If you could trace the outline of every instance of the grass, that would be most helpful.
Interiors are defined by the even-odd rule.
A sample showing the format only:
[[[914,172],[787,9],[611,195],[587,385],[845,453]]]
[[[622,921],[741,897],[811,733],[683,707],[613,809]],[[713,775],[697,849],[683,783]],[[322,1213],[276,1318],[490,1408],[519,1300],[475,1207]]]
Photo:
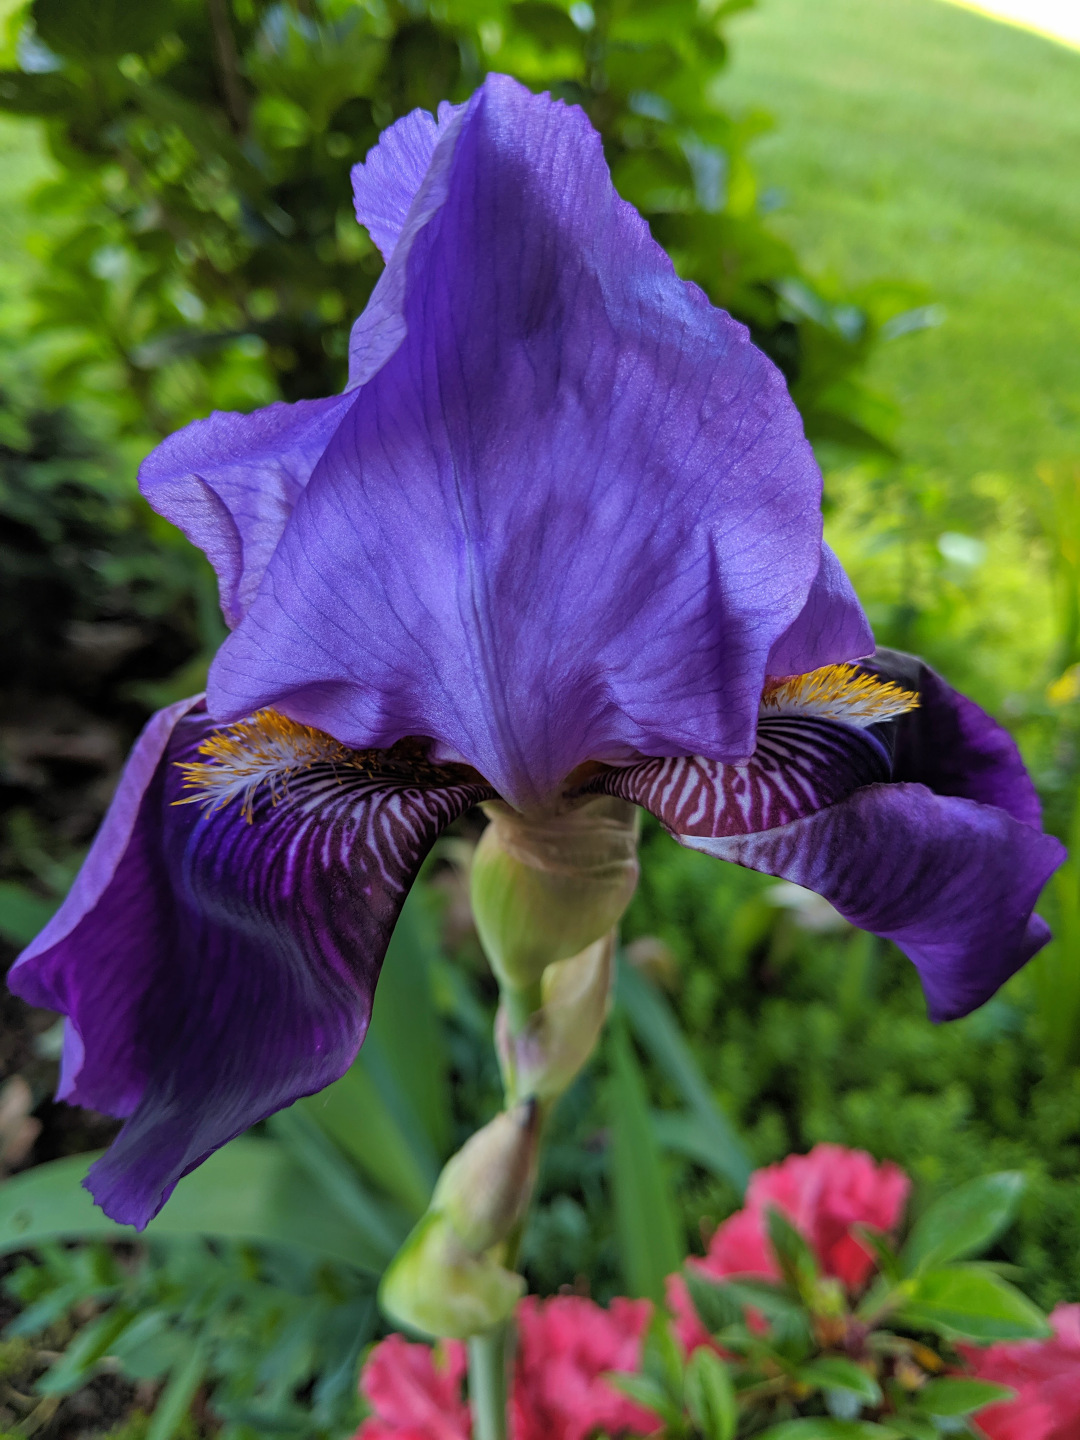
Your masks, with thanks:
[[[763,183],[785,198],[774,219],[814,271],[855,284],[881,276],[915,279],[946,314],[940,327],[892,341],[875,362],[873,380],[900,401],[903,417],[900,440],[907,457],[961,485],[983,470],[1028,475],[1039,460],[1080,455],[1080,195],[1076,158],[1080,150],[1080,52],[937,0],[760,0],[760,7],[731,22],[734,62],[719,85],[722,104],[771,110],[778,126],[755,150]]]

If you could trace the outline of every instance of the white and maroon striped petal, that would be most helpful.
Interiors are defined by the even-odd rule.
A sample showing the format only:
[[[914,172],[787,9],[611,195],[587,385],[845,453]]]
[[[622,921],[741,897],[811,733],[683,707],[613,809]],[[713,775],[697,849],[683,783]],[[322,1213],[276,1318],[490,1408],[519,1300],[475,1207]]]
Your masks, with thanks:
[[[157,1212],[181,1176],[250,1124],[333,1081],[348,1067],[363,1039],[385,950],[405,896],[427,851],[444,826],[492,791],[469,771],[432,767],[414,746],[358,756],[322,737],[263,717],[222,736],[202,712],[177,718],[167,746],[139,796],[125,795],[135,810],[126,847],[111,857],[111,875],[82,913],[61,916],[55,944],[35,947],[12,973],[12,987],[31,1003],[62,1011],[82,1044],[73,1044],[74,1072],[65,1076],[67,1100],[127,1117],[122,1132],[88,1177],[95,1198],[115,1220],[142,1226]]]
[[[760,720],[755,754],[744,764],[727,764],[699,757],[658,758],[600,772],[587,783],[585,790],[616,795],[648,809],[676,836],[712,837],[751,834],[790,823],[844,799],[859,787],[890,778],[886,751],[872,735],[842,724],[811,718],[779,717]]]

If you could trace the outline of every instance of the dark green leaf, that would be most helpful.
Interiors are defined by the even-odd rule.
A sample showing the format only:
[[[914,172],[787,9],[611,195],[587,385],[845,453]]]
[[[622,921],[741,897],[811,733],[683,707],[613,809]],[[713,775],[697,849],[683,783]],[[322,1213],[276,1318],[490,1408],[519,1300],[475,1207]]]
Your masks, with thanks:
[[[747,1150],[718,1104],[666,1001],[655,986],[625,961],[619,960],[617,998],[628,1017],[636,1035],[659,1068],[685,1100],[697,1122],[696,1157],[719,1177],[727,1180],[743,1194],[753,1167]]]
[[[17,946],[27,945],[45,925],[57,908],[59,901],[43,899],[18,882],[5,881],[0,883],[0,937]]]
[[[882,1399],[881,1388],[874,1376],[851,1360],[840,1356],[824,1356],[799,1367],[796,1377],[804,1383],[823,1390],[843,1390],[859,1396],[866,1404],[879,1405]]]
[[[1011,1223],[1023,1192],[1026,1178],[1018,1172],[1002,1172],[970,1181],[938,1199],[917,1222],[901,1253],[900,1259],[905,1273],[939,1266],[954,1260],[980,1253]]]
[[[1048,1337],[1052,1332],[1042,1313],[1019,1291],[986,1268],[972,1263],[926,1271],[913,1284],[909,1299],[894,1318],[897,1323],[917,1330],[926,1329],[950,1339],[959,1338],[988,1341]]]
[[[705,1440],[734,1440],[738,1422],[738,1407],[733,1383],[728,1367],[715,1352],[705,1347],[701,1347],[695,1351],[687,1365],[684,1390],[687,1409],[697,1428]]]
[[[173,1440],[189,1410],[192,1401],[206,1373],[208,1356],[205,1345],[196,1342],[185,1361],[178,1366],[171,1376],[155,1406],[153,1416],[146,1433],[146,1440]]]
[[[801,1294],[808,1295],[819,1274],[817,1261],[807,1241],[778,1207],[769,1204],[766,1213],[768,1235],[782,1273],[789,1284]]]
[[[611,1071],[607,1091],[611,1140],[609,1162],[615,1222],[626,1293],[663,1302],[665,1277],[680,1267],[683,1256],[673,1197],[651,1126],[643,1078],[624,1025],[616,1019],[611,1028],[609,1044]]]
[[[108,1353],[114,1341],[133,1319],[133,1312],[119,1305],[106,1311],[93,1320],[79,1333],[60,1359],[39,1381],[36,1388],[42,1395],[63,1395],[77,1389],[91,1377],[99,1361]]]
[[[653,1378],[645,1375],[616,1372],[609,1372],[604,1376],[610,1385],[640,1405],[662,1417],[676,1422],[680,1418],[678,1410],[674,1408],[662,1385]]]
[[[323,1258],[379,1273],[389,1257],[383,1237],[347,1220],[336,1204],[318,1193],[303,1170],[273,1141],[241,1137],[210,1157],[202,1166],[180,1181],[172,1198],[145,1232],[147,1238],[202,1235],[295,1247]],[[0,1185],[0,1253],[31,1248],[53,1238],[101,1237],[132,1241],[138,1238],[134,1230],[114,1224],[95,1205],[80,1183],[93,1156],[77,1156],[40,1165]]]
[[[295,1106],[272,1117],[269,1123],[270,1130],[282,1143],[292,1159],[303,1169],[325,1197],[333,1203],[347,1220],[372,1237],[385,1252],[388,1258],[394,1254],[410,1229],[406,1216],[393,1216],[366,1190],[356,1173],[315,1122]]]
[[[743,1318],[743,1308],[726,1285],[712,1281],[704,1276],[692,1264],[684,1267],[682,1274],[696,1311],[706,1330],[713,1334],[731,1325],[740,1323]]]
[[[827,1418],[810,1417],[785,1422],[760,1433],[756,1440],[895,1440],[899,1432],[886,1426],[864,1421],[852,1421]]]
[[[128,0],[35,0],[32,13],[38,36],[53,52],[81,60],[92,60],[145,51],[172,27],[175,17],[171,5],[165,0],[156,0],[151,4],[135,4]]]
[[[946,1377],[929,1381],[918,1393],[917,1401],[918,1408],[931,1415],[948,1417],[968,1414],[994,1403],[1012,1398],[1016,1392],[1008,1387],[972,1379]]]

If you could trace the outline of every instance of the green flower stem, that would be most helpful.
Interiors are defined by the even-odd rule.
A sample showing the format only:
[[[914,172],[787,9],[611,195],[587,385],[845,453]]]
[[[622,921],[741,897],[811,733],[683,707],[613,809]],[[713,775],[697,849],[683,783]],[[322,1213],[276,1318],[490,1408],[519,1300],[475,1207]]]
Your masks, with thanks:
[[[508,1398],[509,1342],[513,1322],[508,1321],[485,1334],[471,1338],[468,1343],[469,1391],[474,1423],[474,1440],[508,1440]]]
[[[542,1001],[541,980],[537,979],[533,984],[525,987],[500,986],[501,994],[511,1032],[517,1035],[524,1028],[533,1014],[541,1008]]]

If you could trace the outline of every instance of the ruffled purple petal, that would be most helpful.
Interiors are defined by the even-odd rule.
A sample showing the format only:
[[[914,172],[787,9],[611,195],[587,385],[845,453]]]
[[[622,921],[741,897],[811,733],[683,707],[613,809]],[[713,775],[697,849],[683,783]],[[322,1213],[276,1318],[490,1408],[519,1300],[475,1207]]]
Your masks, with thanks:
[[[414,199],[426,175],[438,140],[461,107],[441,102],[437,119],[425,110],[417,109],[385,130],[362,162],[354,166],[351,174],[357,221],[366,228],[386,261],[390,260]]]
[[[803,674],[824,666],[870,655],[874,649],[873,634],[850,581],[831,548],[822,543],[820,567],[806,602],[798,616],[771,648],[767,663],[767,674],[773,678]]]
[[[1009,732],[971,700],[959,693],[919,658],[880,648],[866,667],[919,693],[920,705],[891,724],[896,728],[893,738],[893,779],[925,784],[937,794],[960,797],[1000,807],[1022,823],[1039,828],[1041,824],[1041,803],[1017,746]]]
[[[286,788],[257,790],[249,822],[238,799],[210,812],[190,802],[177,762],[197,761],[199,746],[215,727],[204,715],[177,706],[155,718],[137,746],[115,803],[68,903],[11,972],[11,988],[31,1003],[66,1013],[72,1038],[65,1056],[64,1089],[69,1100],[128,1118],[115,1143],[90,1172],[87,1186],[112,1219],[142,1227],[157,1213],[180,1177],[252,1123],[335,1080],[348,1067],[362,1041],[384,952],[405,895],[430,844],[445,825],[491,789],[468,783],[423,787],[399,778],[317,764],[292,776]]]
[[[614,194],[598,137],[581,113],[494,75],[446,126],[370,309],[357,325],[353,380],[367,380],[295,510],[254,603],[214,664],[210,695],[214,714],[238,717],[268,703],[357,747],[385,746],[408,734],[428,735],[475,766],[509,801],[522,806],[549,796],[581,761],[622,750],[738,761],[753,752],[758,702],[770,653],[803,611],[821,566],[820,475],[779,372],[750,343],[745,330],[677,276],[640,217]],[[842,585],[819,584],[811,621],[784,652],[795,669],[838,658],[836,636],[855,632],[854,653],[865,653],[865,632]],[[363,358],[375,334],[378,368]]]
[[[679,838],[744,835],[785,825],[844,799],[860,787],[887,779],[890,765],[885,750],[869,733],[848,726],[814,719],[766,718],[759,723],[756,751],[749,762],[728,765],[698,757],[658,758],[600,772],[582,787],[582,792],[611,794],[646,808]]]
[[[1032,910],[1046,881],[1066,856],[1062,844],[997,807],[933,793],[922,784],[873,784],[819,813],[759,834],[727,837],[675,836],[685,845],[808,888],[824,896],[853,924],[894,941],[917,966],[933,1021],[955,1019],[980,1006],[1047,941],[1050,931]]]
[[[237,626],[246,613],[294,506],[335,431],[356,397],[347,395],[290,404],[278,403],[252,414],[219,411],[165,439],[144,461],[139,472],[140,489],[149,503],[206,553],[218,576],[221,605],[228,625]]]

